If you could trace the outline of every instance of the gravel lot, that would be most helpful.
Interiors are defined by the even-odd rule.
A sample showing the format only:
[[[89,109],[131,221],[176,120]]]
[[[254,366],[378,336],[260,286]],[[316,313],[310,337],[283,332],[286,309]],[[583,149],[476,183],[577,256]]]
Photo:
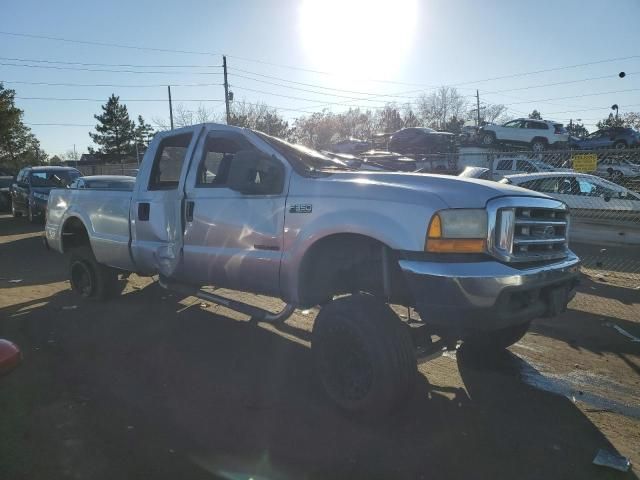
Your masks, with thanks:
[[[105,305],[82,301],[68,289],[65,258],[43,249],[39,229],[22,220],[0,215],[0,336],[20,344],[25,358],[20,368],[0,379],[0,479],[251,478],[375,478],[546,479],[637,478],[633,471],[624,474],[591,465],[598,448],[617,451],[640,464],[640,346],[614,329],[614,324],[640,338],[640,292],[635,285],[614,285],[602,276],[585,277],[569,311],[558,319],[536,321],[528,335],[501,358],[486,364],[471,361],[462,349],[421,365],[418,385],[408,404],[398,413],[375,424],[363,424],[338,413],[324,397],[314,377],[309,348],[314,311],[298,312],[283,326],[251,325],[243,316],[199,300],[172,295],[147,278],[132,277],[123,296]],[[229,292],[261,306],[276,306],[278,300]]]

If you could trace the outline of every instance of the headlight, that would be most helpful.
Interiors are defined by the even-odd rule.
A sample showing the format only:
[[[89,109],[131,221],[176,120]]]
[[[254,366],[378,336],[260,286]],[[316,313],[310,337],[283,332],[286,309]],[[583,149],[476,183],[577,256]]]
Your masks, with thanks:
[[[487,224],[487,214],[485,210],[475,209],[452,209],[439,211],[431,218],[427,232],[424,250],[433,253],[482,253],[486,251]]]
[[[48,194],[46,194],[35,192],[34,194],[33,192],[33,197],[38,199],[40,200],[47,201],[48,199]]]

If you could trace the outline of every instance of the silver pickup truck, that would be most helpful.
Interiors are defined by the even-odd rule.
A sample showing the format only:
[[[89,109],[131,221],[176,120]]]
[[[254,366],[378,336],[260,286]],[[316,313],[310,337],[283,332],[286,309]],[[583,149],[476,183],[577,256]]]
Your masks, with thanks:
[[[565,204],[529,190],[487,181],[435,175],[355,171],[340,161],[256,131],[218,124],[204,124],[157,134],[145,155],[133,192],[84,189],[56,189],[49,195],[45,240],[50,249],[70,254],[70,278],[73,289],[84,297],[104,299],[118,292],[121,274],[158,275],[161,285],[245,312],[257,321],[280,322],[298,308],[321,306],[312,333],[312,353],[320,379],[329,397],[344,409],[369,415],[388,411],[406,396],[416,375],[416,353],[433,355],[462,341],[475,351],[489,353],[513,344],[524,335],[532,319],[564,312],[577,282],[579,260],[568,248],[569,213]],[[202,290],[208,285],[280,297],[287,305],[281,312],[270,312]],[[420,317],[403,322],[390,304],[414,308]]]

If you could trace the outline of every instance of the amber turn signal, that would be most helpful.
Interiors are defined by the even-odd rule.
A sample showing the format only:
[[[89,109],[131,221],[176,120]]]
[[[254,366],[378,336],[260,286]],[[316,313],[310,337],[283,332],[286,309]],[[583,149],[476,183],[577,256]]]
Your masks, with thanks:
[[[433,253],[483,253],[486,249],[486,239],[448,239],[428,238],[425,251]]]

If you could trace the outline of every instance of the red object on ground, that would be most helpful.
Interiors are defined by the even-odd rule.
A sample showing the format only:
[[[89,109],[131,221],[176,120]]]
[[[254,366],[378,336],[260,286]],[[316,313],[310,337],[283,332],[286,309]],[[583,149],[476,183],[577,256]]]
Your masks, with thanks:
[[[9,341],[4,339],[0,339],[0,375],[3,375],[14,369],[21,361],[22,357],[21,353],[18,347],[13,343]]]

